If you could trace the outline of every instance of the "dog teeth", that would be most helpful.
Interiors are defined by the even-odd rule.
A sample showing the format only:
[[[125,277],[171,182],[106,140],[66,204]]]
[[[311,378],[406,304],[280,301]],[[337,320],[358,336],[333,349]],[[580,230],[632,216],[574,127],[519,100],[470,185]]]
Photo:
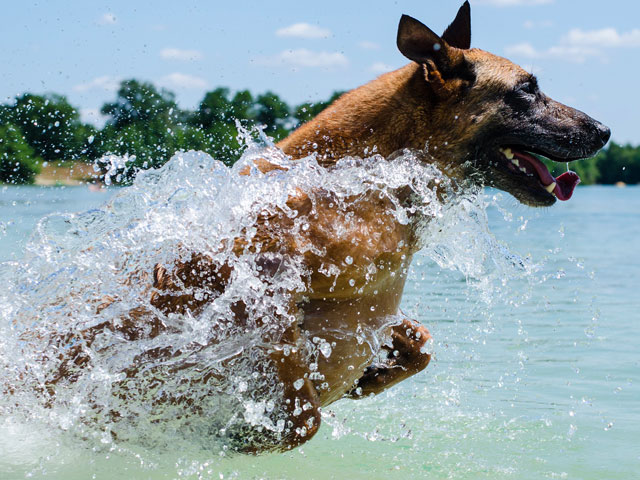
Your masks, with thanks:
[[[507,159],[512,160],[514,157],[514,155],[510,148],[506,148],[508,149],[500,149],[501,152]]]
[[[554,190],[556,186],[556,182],[553,182],[553,183],[545,187],[545,188],[549,193],[553,193],[553,189]]]

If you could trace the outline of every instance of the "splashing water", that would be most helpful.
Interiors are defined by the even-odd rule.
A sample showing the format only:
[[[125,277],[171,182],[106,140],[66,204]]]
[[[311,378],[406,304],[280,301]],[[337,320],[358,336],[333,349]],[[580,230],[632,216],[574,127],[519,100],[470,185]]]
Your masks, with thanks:
[[[507,279],[527,277],[537,270],[530,260],[514,255],[489,232],[484,199],[477,189],[457,187],[435,167],[409,151],[391,161],[379,156],[340,159],[336,168],[319,167],[314,155],[292,162],[277,147],[249,142],[243,158],[230,169],[202,152],[178,153],[160,169],[139,172],[132,186],[122,189],[102,208],[75,214],[55,214],[42,218],[28,244],[23,261],[3,263],[0,273],[5,288],[0,295],[0,386],[4,393],[0,406],[0,416],[71,431],[76,438],[103,445],[134,443],[173,448],[180,441],[196,443],[205,449],[224,450],[232,433],[248,425],[275,432],[282,431],[284,419],[277,417],[279,387],[266,372],[271,368],[265,354],[264,329],[277,329],[275,318],[286,314],[289,298],[285,292],[305,292],[308,276],[301,257],[284,258],[285,266],[277,275],[277,289],[260,277],[255,251],[233,252],[236,240],[257,244],[255,224],[260,215],[284,212],[291,220],[289,233],[306,230],[310,218],[290,208],[286,201],[297,192],[332,197],[336,209],[344,209],[347,203],[375,195],[390,200],[390,214],[403,224],[417,217],[422,219],[420,234],[425,254],[442,268],[460,271],[488,303],[499,297]],[[207,255],[216,265],[229,265],[233,272],[225,289],[196,314],[161,313],[150,303],[153,271],[159,265],[171,270],[178,262],[188,262],[194,253]],[[390,318],[363,337],[375,352],[385,340],[381,330],[398,320]],[[243,328],[233,323],[233,304],[246,304],[252,328]],[[311,355],[331,356],[331,346],[320,337],[307,340]],[[252,165],[259,157],[283,168],[263,175]],[[409,187],[415,199],[409,208],[396,197],[395,191]],[[127,158],[109,158],[109,176],[115,175]],[[340,265],[327,265],[327,276],[340,275]],[[160,322],[145,320],[145,312],[153,312]],[[250,177],[239,173],[247,167],[253,171]],[[435,195],[433,185],[438,185],[441,195]],[[83,332],[93,332],[90,340]]]

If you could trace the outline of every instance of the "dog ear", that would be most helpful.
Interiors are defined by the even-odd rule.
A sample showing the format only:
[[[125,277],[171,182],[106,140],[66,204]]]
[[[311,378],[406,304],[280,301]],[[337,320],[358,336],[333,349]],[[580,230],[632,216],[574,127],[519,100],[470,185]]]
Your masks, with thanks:
[[[398,26],[397,43],[398,48],[404,56],[417,63],[424,64],[428,60],[434,60],[437,64],[439,59],[446,57],[448,46],[445,41],[426,26],[419,21],[407,15],[402,15]]]
[[[467,0],[460,8],[455,19],[444,32],[442,38],[450,45],[462,49],[469,49],[471,42],[471,29],[470,6],[469,2]]]
[[[397,41],[397,45],[401,53],[411,60],[424,66],[426,73],[426,79],[430,82],[443,83],[445,79],[456,75],[457,69],[465,59],[461,50],[450,46],[447,42],[422,23],[408,15],[403,15],[399,23]]]

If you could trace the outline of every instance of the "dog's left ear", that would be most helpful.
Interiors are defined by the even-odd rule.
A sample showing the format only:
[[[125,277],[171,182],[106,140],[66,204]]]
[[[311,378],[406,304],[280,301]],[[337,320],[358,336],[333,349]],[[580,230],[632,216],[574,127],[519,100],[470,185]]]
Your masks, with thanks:
[[[459,10],[456,17],[443,34],[442,37],[449,45],[462,49],[469,49],[471,42],[471,28],[470,5],[466,0]]]

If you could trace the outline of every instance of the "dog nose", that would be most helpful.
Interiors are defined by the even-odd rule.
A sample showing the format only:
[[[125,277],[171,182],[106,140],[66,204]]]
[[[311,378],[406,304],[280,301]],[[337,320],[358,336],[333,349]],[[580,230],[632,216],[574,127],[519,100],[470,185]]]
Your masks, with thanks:
[[[597,131],[600,139],[601,139],[603,147],[606,144],[610,138],[611,134],[611,133],[610,129],[606,126],[598,122],[597,127]]]

